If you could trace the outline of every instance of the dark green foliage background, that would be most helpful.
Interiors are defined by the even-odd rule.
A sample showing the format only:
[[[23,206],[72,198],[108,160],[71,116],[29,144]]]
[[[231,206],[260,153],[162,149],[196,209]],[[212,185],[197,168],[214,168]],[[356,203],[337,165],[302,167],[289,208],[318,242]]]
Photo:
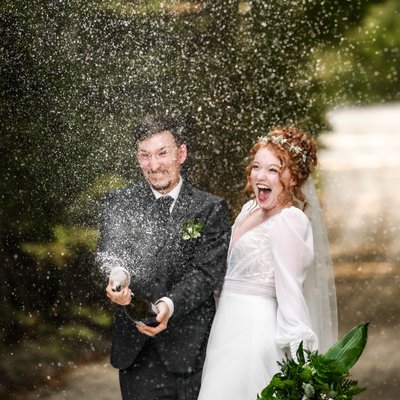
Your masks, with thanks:
[[[130,140],[131,129],[148,111],[178,115],[188,126],[191,154],[184,173],[196,185],[227,198],[235,211],[242,202],[243,168],[248,148],[256,138],[278,124],[297,124],[316,135],[325,127],[324,116],[327,109],[342,103],[359,104],[399,99],[399,6],[397,1],[336,0],[320,1],[251,1],[215,0],[203,2],[103,0],[68,1],[6,0],[0,4],[1,51],[0,56],[1,170],[0,253],[2,290],[0,344],[1,362],[0,394],[11,388],[29,385],[63,368],[74,360],[106,351],[111,308],[104,298],[103,281],[94,263],[97,211],[97,201],[104,192],[138,176]]]

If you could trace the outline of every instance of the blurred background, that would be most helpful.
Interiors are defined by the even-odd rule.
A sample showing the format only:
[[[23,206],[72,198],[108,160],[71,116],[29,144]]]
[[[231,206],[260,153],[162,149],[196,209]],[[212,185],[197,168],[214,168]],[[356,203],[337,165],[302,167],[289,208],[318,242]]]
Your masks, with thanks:
[[[337,284],[340,334],[362,321],[371,321],[367,348],[351,373],[368,390],[356,398],[395,400],[400,388],[398,377],[399,307],[397,299],[400,265],[399,224],[400,188],[400,5],[397,0],[253,1],[215,0],[211,1],[45,0],[4,0],[0,6],[0,99],[1,137],[0,278],[3,283],[0,306],[0,397],[6,399],[34,399],[119,398],[117,375],[107,364],[112,309],[104,297],[104,280],[93,261],[97,237],[98,201],[104,193],[139,176],[129,138],[132,128],[147,112],[166,113],[179,117],[189,127],[191,154],[184,173],[194,184],[228,199],[234,217],[243,201],[244,165],[248,149],[256,139],[275,125],[294,124],[315,134],[320,144],[320,167],[315,176],[328,227]]]

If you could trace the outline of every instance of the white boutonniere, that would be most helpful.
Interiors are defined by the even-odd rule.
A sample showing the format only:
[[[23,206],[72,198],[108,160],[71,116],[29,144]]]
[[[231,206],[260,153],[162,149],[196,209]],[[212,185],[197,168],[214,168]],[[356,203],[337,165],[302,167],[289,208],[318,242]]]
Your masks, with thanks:
[[[190,220],[183,222],[180,226],[180,231],[184,240],[194,239],[200,237],[205,224],[203,220],[198,222],[194,220]]]

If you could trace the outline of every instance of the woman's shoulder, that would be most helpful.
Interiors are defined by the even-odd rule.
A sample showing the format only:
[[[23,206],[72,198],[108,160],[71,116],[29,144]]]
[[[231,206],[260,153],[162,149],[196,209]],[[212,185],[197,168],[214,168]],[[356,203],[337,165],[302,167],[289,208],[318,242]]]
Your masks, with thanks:
[[[238,215],[236,216],[235,221],[235,226],[239,220],[240,221],[242,218],[246,218],[246,215],[250,213],[252,210],[257,208],[257,204],[255,200],[254,199],[250,199],[252,200],[247,201],[242,207]]]
[[[243,214],[248,213],[254,209],[257,208],[257,204],[255,200],[253,199],[251,199],[245,203],[242,207],[240,212],[239,215]]]
[[[291,207],[284,208],[281,213],[283,216],[291,218],[296,218],[300,220],[308,221],[308,217],[306,215],[302,210],[297,207],[293,206],[289,206]]]
[[[310,223],[308,218],[304,212],[300,209],[296,207],[292,206],[282,210],[279,215],[280,218],[278,218],[279,223],[290,226],[297,231],[303,232],[310,227]]]

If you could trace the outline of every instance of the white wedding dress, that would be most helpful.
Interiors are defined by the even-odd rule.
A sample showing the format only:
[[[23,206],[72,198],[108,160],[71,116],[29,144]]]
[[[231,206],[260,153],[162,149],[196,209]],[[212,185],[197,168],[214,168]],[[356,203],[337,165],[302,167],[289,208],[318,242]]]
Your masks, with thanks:
[[[256,400],[257,396],[279,370],[277,362],[284,359],[285,353],[290,354],[289,346],[296,347],[302,339],[305,347],[311,350],[317,349],[317,338],[311,327],[310,317],[302,289],[307,270],[313,258],[313,242],[311,226],[308,219],[302,211],[294,207],[289,207],[244,234],[231,246],[228,257],[228,267],[217,306],[217,310],[210,334],[200,393],[198,400]],[[234,225],[233,230],[238,221],[256,207],[253,200],[244,205]]]

